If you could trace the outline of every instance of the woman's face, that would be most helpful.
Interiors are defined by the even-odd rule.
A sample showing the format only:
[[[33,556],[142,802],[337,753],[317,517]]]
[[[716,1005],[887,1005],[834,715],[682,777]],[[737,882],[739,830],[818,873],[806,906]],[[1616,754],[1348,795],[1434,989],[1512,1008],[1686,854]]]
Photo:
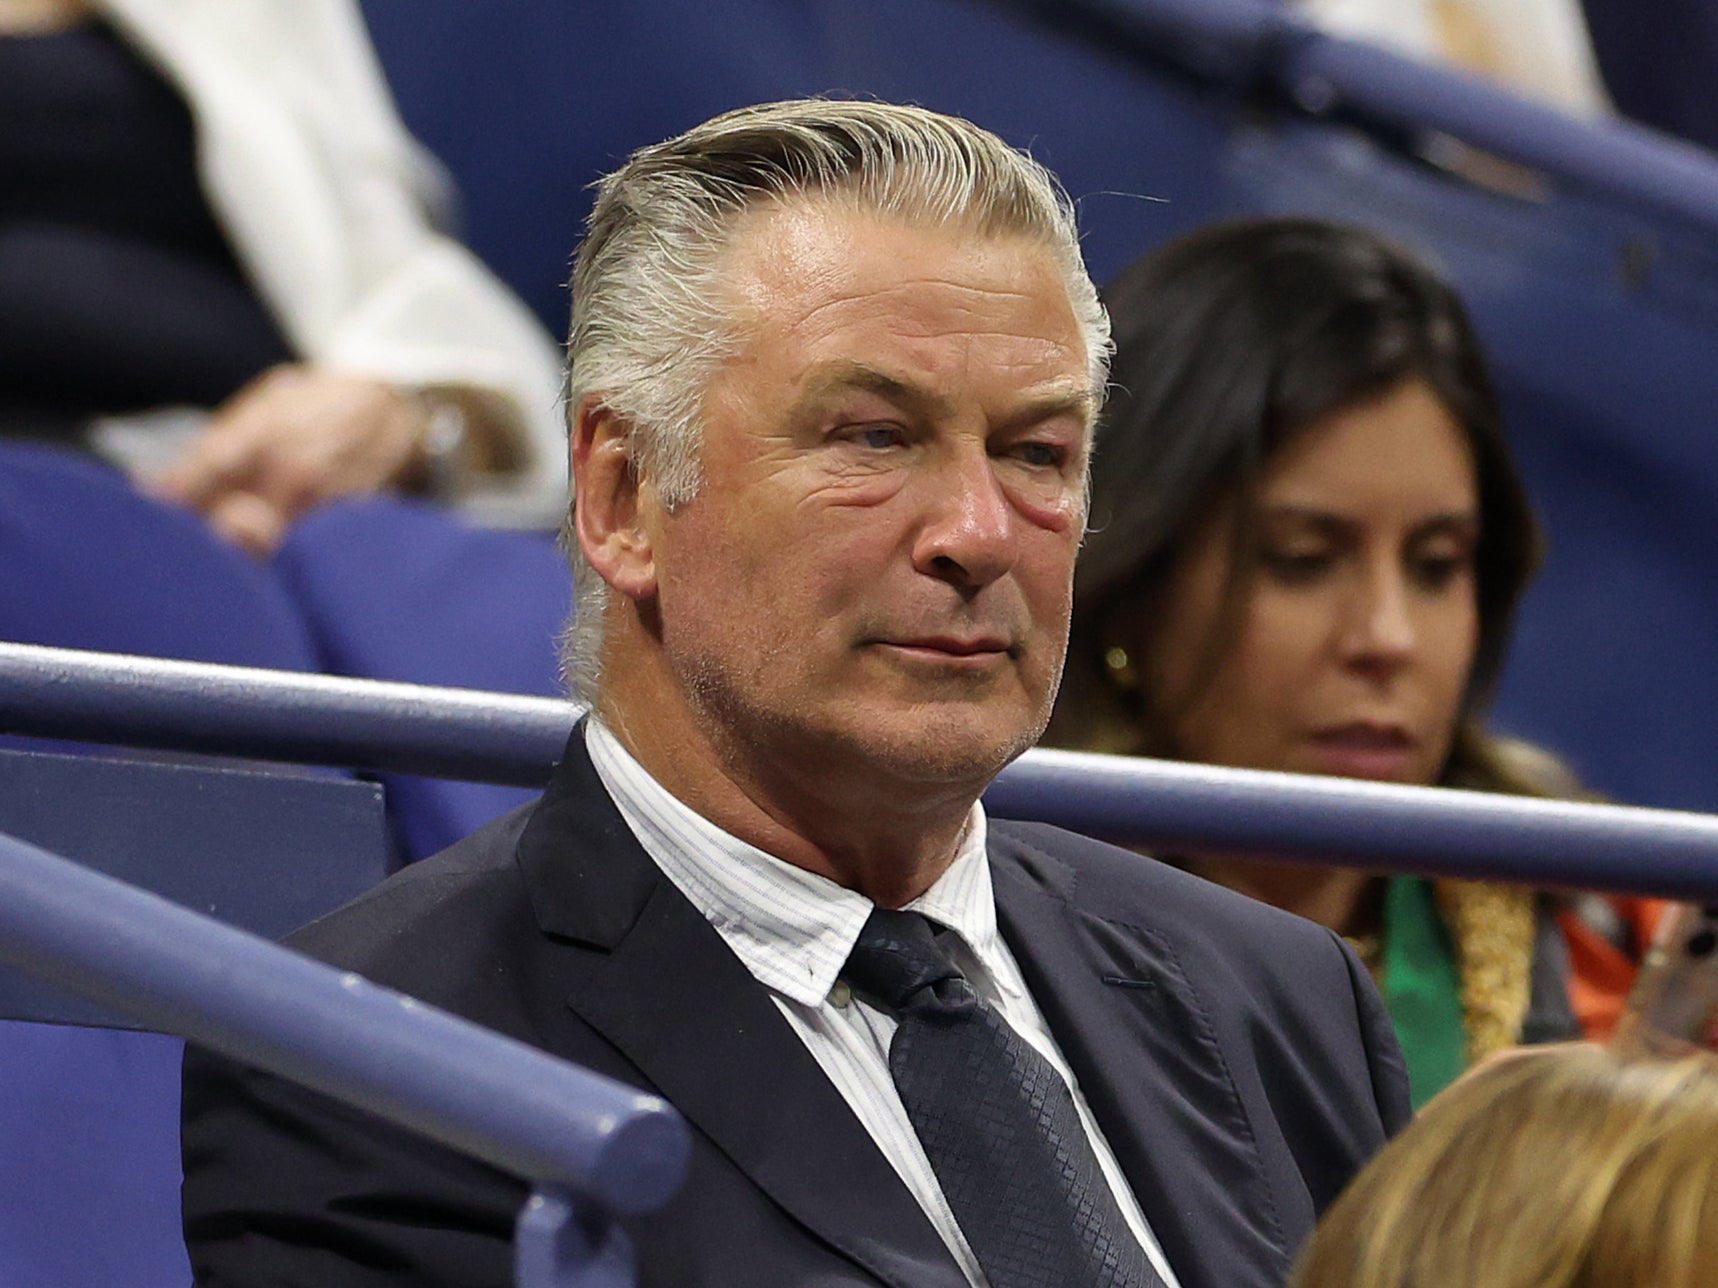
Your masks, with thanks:
[[[1257,491],[1250,566],[1239,569],[1239,601],[1229,613],[1235,501],[1221,503],[1204,519],[1170,578],[1140,669],[1159,710],[1170,714],[1176,752],[1190,760],[1223,765],[1425,784],[1436,782],[1449,750],[1478,640],[1474,559],[1480,524],[1474,461],[1462,430],[1428,386],[1413,377],[1376,400],[1333,413],[1284,445],[1268,463]]]

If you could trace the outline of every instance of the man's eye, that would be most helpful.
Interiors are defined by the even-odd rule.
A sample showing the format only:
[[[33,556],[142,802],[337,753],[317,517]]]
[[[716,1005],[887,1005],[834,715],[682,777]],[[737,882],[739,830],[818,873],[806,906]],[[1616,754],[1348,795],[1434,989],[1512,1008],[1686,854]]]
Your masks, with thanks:
[[[847,438],[860,446],[875,450],[884,450],[901,445],[905,440],[904,434],[898,426],[885,424],[857,426],[848,432]]]
[[[1066,450],[1059,445],[1047,442],[1029,441],[1016,445],[1015,456],[1024,463],[1035,468],[1059,469],[1066,460]]]

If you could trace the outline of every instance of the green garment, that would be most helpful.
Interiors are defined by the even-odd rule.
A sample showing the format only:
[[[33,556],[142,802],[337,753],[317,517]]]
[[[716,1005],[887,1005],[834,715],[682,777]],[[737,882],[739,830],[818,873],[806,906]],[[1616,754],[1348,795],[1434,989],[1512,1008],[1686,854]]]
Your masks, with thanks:
[[[1421,878],[1398,876],[1387,879],[1381,940],[1383,948],[1382,995],[1395,1027],[1409,1073],[1411,1100],[1416,1110],[1460,1075],[1466,1067],[1466,1034],[1457,955],[1436,905],[1432,883]]]

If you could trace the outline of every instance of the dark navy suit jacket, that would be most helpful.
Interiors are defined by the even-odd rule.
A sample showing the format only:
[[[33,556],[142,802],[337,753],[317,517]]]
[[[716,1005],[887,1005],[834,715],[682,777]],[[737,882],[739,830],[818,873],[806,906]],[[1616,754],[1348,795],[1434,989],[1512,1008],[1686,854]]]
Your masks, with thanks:
[[[963,1288],[964,1279],[916,1202],[772,1002],[712,928],[652,864],[616,811],[587,758],[579,729],[545,797],[299,932],[294,946],[606,1074],[661,1093],[689,1120],[695,1140],[689,1182],[665,1211],[628,1221],[646,1288]],[[1330,932],[1140,856],[1044,826],[991,821],[990,854],[1001,930],[1184,1288],[1264,1288],[1284,1281],[1296,1248],[1350,1176],[1409,1116],[1405,1076],[1389,1023],[1358,961]],[[517,1181],[278,1080],[192,1050],[185,1065],[185,1231],[199,1282],[229,1288],[511,1285],[510,1233],[526,1189]]]

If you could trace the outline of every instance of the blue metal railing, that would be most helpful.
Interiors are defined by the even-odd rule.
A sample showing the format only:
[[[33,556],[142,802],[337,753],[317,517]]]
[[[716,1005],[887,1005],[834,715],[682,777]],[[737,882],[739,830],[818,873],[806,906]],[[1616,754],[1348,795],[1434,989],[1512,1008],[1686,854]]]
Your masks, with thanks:
[[[1117,842],[1164,851],[1238,852],[1349,863],[1361,867],[1706,899],[1718,897],[1718,817],[1684,812],[1559,802],[1041,750],[1028,753],[1001,775],[985,799],[998,815],[1041,819]],[[0,644],[0,728],[9,732],[433,774],[482,781],[541,786],[562,750],[578,708],[556,700]]]
[[[1718,899],[1718,816],[1669,810],[1577,803],[1046,750],[1030,752],[1000,777],[985,801],[998,814],[1039,819],[1110,840],[1168,853],[1235,853],[1339,863],[1375,870],[1648,894],[1694,900]]]
[[[577,711],[564,702],[541,698],[51,648],[0,642],[0,732],[201,752],[297,763],[339,765],[540,787],[564,745]]]
[[[269,1070],[424,1134],[534,1183],[534,1194],[520,1214],[516,1243],[521,1288],[605,1287],[631,1283],[631,1251],[608,1214],[650,1211],[665,1203],[683,1181],[691,1144],[684,1124],[664,1102],[385,988],[307,958],[7,836],[0,836],[0,960],[233,1058]]]
[[[1376,45],[1325,35],[1292,12],[1282,0],[1005,0],[1010,8],[1024,9],[1048,25],[1096,24],[1109,40],[1161,65],[1165,61],[1201,78],[1223,82],[1243,91],[1268,87],[1300,110],[1317,117],[1335,112],[1419,132],[1443,134],[1542,173],[1555,182],[1630,203],[1644,211],[1667,215],[1700,234],[1718,234],[1718,156],[1618,119],[1584,120],[1530,101],[1486,81],[1448,68],[1428,65]]]

